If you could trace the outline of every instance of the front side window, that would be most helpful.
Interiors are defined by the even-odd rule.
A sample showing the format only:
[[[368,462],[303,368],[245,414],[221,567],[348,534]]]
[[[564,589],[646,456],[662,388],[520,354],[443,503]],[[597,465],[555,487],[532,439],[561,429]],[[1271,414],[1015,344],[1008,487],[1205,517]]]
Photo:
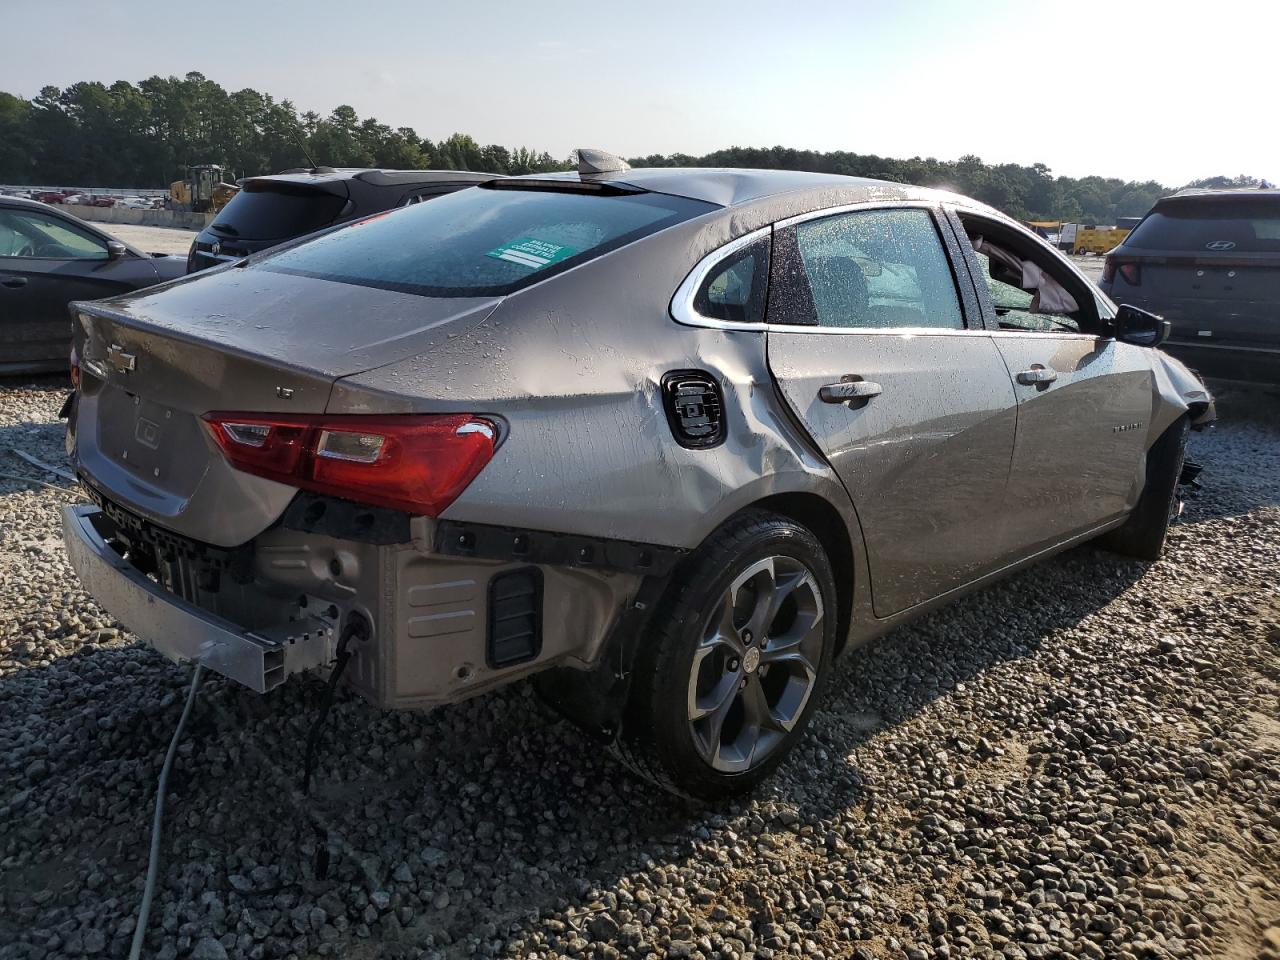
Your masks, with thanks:
[[[733,322],[758,322],[764,319],[769,269],[770,240],[766,237],[752,243],[716,264],[703,282],[694,300],[694,310],[703,317]]]
[[[1035,293],[1020,286],[1021,268],[1014,274],[998,262],[993,268],[991,257],[979,251],[976,255],[990,295],[1000,328],[1046,332],[1080,332],[1079,322],[1073,316],[1040,311]]]
[[[435,297],[503,296],[684,220],[717,209],[713,204],[664,194],[583,192],[560,189],[527,189],[475,187],[369,218],[268,257],[250,267]]]
[[[812,320],[819,326],[865,328],[926,328],[963,329],[964,322],[950,265],[932,216],[926,209],[861,210],[801,223],[794,227],[794,244],[812,300]]]
[[[1039,333],[1082,333],[1096,336],[1101,328],[1092,291],[1068,270],[1055,252],[1040,242],[1012,230],[1009,226],[961,212],[960,219],[975,256],[979,279],[986,287],[999,329]]]
[[[108,253],[105,243],[90,234],[54,217],[35,212],[4,210],[0,212],[0,257],[20,257],[42,259],[108,259]]]

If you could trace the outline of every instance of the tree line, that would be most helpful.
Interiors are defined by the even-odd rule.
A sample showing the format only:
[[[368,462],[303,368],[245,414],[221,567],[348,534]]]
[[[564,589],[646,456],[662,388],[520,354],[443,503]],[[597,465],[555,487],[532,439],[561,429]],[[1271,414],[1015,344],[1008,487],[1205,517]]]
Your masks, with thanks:
[[[408,127],[392,128],[371,117],[361,120],[353,108],[342,104],[325,117],[311,111],[299,112],[293,103],[248,88],[231,92],[196,71],[182,78],[153,76],[136,84],[121,80],[108,85],[94,81],[78,82],[64,89],[46,85],[31,101],[0,91],[0,182],[160,188],[184,176],[189,164],[221,164],[227,180],[313,165],[407,169],[458,169],[509,174],[528,174],[568,168],[568,162],[531,149],[478,144],[471,136],[458,133],[435,143]]]
[[[249,88],[231,92],[196,71],[181,78],[155,76],[137,83],[84,81],[63,89],[47,85],[31,100],[0,91],[0,182],[158,188],[184,176],[188,164],[218,163],[228,180],[314,164],[401,169],[455,169],[516,175],[569,169],[573,158],[556,158],[546,151],[482,144],[462,132],[436,142],[421,136],[411,127],[393,128],[371,117],[361,120],[353,108],[342,104],[325,117]],[[1118,217],[1141,216],[1159,198],[1176,190],[1153,181],[1126,181],[1115,178],[1054,176],[1046,164],[988,164],[972,154],[953,161],[918,157],[899,159],[842,151],[820,152],[783,147],[734,147],[699,156],[674,154],[630,158],[632,166],[756,167],[855,175],[927,186],[942,186],[983,201],[1021,219],[1111,223]],[[1264,181],[1244,175],[1203,179],[1186,186],[1260,186]]]

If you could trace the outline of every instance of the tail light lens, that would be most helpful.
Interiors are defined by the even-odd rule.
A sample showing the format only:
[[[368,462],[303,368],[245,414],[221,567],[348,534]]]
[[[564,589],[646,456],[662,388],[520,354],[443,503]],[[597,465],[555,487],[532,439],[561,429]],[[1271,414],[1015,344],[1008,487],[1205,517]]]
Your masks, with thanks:
[[[239,470],[312,491],[361,502],[436,517],[447,508],[489,462],[495,450],[497,429],[491,421],[468,414],[387,416],[263,415],[213,411],[203,417],[212,437],[230,464]]]
[[[78,355],[74,345],[70,351],[69,364],[69,374],[72,387],[73,390],[79,390],[81,383],[81,374]]]
[[[1128,285],[1133,286],[1141,285],[1141,269],[1140,264],[1133,262],[1118,262],[1114,256],[1108,255],[1103,262],[1102,281],[1109,283],[1113,281],[1117,273],[1121,276]]]

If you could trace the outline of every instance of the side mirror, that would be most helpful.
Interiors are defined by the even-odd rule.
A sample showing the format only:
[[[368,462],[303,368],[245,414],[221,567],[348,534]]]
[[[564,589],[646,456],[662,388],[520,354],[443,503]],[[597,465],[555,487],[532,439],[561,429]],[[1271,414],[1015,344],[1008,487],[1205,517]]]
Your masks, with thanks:
[[[1115,338],[1119,341],[1139,346],[1154,347],[1158,346],[1167,340],[1171,331],[1170,322],[1153,313],[1124,303],[1119,308],[1114,322]]]
[[[127,254],[127,247],[123,243],[113,240],[109,240],[106,244],[108,259],[113,260],[121,258]]]

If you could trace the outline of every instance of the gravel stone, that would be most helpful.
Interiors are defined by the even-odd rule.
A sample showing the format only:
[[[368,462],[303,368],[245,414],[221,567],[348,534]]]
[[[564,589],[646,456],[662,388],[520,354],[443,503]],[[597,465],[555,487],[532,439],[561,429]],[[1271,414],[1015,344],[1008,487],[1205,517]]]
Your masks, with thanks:
[[[227,960],[227,950],[220,941],[211,937],[204,937],[197,942],[191,952],[191,960]]]
[[[1219,395],[1220,426],[1190,439],[1204,482],[1172,529],[1164,559],[1149,565],[1080,546],[843,655],[807,739],[755,797],[717,806],[687,807],[628,777],[587,737],[552,716],[523,684],[427,714],[378,713],[344,690],[337,694],[311,797],[299,793],[300,756],[324,677],[297,678],[264,698],[210,675],[200,691],[171,782],[161,873],[145,955],[171,960],[379,957],[611,958],[984,957],[1186,958],[1228,956],[1280,959],[1280,395],[1228,389]],[[0,478],[0,959],[125,956],[140,896],[157,774],[191,674],[148,651],[89,599],[65,561],[57,510],[83,495]],[[8,453],[13,447],[65,469],[59,409],[64,380],[0,383],[0,471],[69,486]],[[319,845],[331,855],[323,877],[315,865]]]

